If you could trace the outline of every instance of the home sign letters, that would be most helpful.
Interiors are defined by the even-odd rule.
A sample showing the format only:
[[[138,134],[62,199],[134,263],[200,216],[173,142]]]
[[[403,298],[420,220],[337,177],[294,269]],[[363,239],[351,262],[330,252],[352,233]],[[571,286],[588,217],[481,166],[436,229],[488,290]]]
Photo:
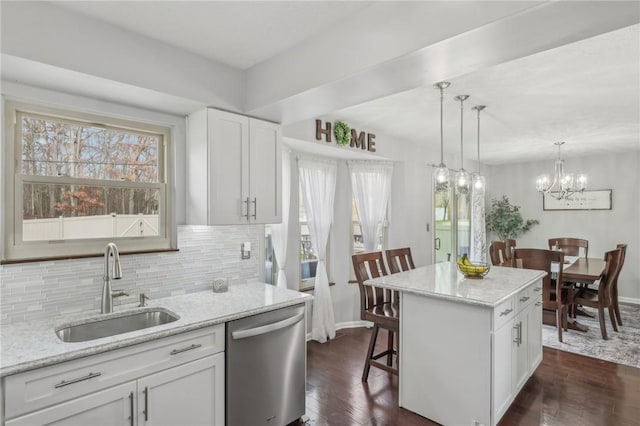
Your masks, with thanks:
[[[358,132],[356,129],[350,128],[350,142],[348,142],[349,147],[353,148],[357,148],[371,152],[376,152],[375,141],[376,134],[366,133],[364,131]],[[315,136],[317,141],[321,141],[324,135],[325,143],[332,143],[334,133],[332,130],[333,123],[325,121],[324,128],[321,120],[316,119],[316,132]],[[345,147],[346,144],[341,141],[336,140],[336,143]]]

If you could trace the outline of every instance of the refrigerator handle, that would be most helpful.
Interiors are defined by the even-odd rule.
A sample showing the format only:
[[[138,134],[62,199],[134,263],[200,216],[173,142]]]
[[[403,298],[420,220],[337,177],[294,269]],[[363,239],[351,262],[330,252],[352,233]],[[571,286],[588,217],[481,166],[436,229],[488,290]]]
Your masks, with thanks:
[[[291,317],[281,321],[249,329],[236,331],[232,332],[231,335],[232,339],[237,340],[264,334],[268,333],[287,327],[296,323],[300,321],[304,316],[304,312]]]

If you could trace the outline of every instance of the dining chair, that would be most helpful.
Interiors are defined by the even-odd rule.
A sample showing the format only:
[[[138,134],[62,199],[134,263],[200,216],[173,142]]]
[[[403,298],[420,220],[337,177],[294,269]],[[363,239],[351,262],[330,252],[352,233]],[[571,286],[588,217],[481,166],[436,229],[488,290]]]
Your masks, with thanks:
[[[548,239],[548,244],[550,251],[557,247],[566,255],[571,256],[580,256],[580,248],[584,248],[584,258],[588,257],[588,240],[576,238],[564,237],[559,238],[552,238]]]
[[[414,263],[412,258],[411,249],[408,247],[404,248],[386,250],[386,255],[387,263],[389,267],[389,272],[393,274],[411,269],[415,269]]]
[[[611,289],[615,282],[620,271],[620,265],[623,254],[623,248],[617,248],[605,253],[605,267],[596,283],[599,287],[595,288],[583,287],[578,290],[574,297],[575,304],[597,308],[601,332],[604,341],[608,339],[604,316],[604,308],[608,309],[610,318],[614,331],[618,331],[611,294]]]
[[[611,296],[615,315],[618,325],[623,326],[620,313],[618,297],[618,278],[624,264],[626,256],[626,252],[627,244],[617,244],[617,248],[622,250],[618,273],[617,274],[611,288]]]
[[[558,332],[558,339],[561,343],[563,339],[562,331],[568,329],[568,322],[569,306],[571,305],[573,297],[573,287],[570,285],[563,285],[562,268],[564,261],[564,252],[541,249],[536,249],[522,248],[513,250],[513,266],[528,269],[544,270],[547,274],[543,279],[543,309],[550,311],[556,310],[556,324]],[[558,273],[554,272],[552,277],[551,264],[555,262],[558,266]]]
[[[371,321],[373,325],[362,377],[363,382],[367,381],[371,366],[377,367],[398,376],[398,367],[397,352],[394,348],[394,336],[399,336],[399,296],[397,292],[363,284],[365,280],[382,276],[388,274],[383,259],[382,252],[373,252],[369,253],[355,254],[351,257],[360,293],[360,311],[362,320]],[[387,349],[377,354],[374,352],[380,328],[386,329],[388,332]],[[396,368],[393,367],[393,354],[396,354]],[[386,356],[386,365],[377,360]]]
[[[505,239],[506,251],[506,256],[509,261],[511,260],[513,251],[516,247],[516,240],[514,239]]]
[[[489,254],[491,261],[492,265],[499,266],[511,266],[512,255],[512,251],[511,246],[508,246],[509,243],[504,241],[496,241],[491,241],[489,248]],[[514,241],[515,246],[515,239],[510,241]]]

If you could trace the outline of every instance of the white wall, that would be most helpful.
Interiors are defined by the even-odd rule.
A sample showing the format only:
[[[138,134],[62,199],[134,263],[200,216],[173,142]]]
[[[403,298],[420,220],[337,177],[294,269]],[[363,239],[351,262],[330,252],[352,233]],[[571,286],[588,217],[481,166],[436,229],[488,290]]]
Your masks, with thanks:
[[[541,195],[535,191],[535,178],[542,173],[553,175],[553,160],[487,167],[487,210],[491,199],[506,195],[513,204],[521,206],[521,212],[524,219],[537,219],[541,223],[533,227],[531,231],[517,238],[518,247],[548,248],[548,238],[561,237],[577,237],[589,240],[589,257],[603,257],[605,251],[614,249],[617,243],[628,243],[626,260],[619,279],[619,295],[626,300],[640,303],[640,253],[640,151],[630,153],[608,154],[586,157],[565,159],[565,171],[574,173],[583,172],[589,175],[589,189],[613,189],[612,210],[584,211],[543,211]],[[497,239],[496,235],[490,235],[488,240]]]

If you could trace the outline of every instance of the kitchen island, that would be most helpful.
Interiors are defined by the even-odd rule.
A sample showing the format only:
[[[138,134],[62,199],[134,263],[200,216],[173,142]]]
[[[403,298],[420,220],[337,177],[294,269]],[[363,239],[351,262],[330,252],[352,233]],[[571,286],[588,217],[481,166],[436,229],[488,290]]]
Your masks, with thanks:
[[[399,405],[443,425],[496,425],[526,381],[533,373],[542,360],[542,282],[545,272],[525,269],[493,267],[483,279],[466,279],[452,263],[440,263],[370,280],[364,284],[400,291]]]

